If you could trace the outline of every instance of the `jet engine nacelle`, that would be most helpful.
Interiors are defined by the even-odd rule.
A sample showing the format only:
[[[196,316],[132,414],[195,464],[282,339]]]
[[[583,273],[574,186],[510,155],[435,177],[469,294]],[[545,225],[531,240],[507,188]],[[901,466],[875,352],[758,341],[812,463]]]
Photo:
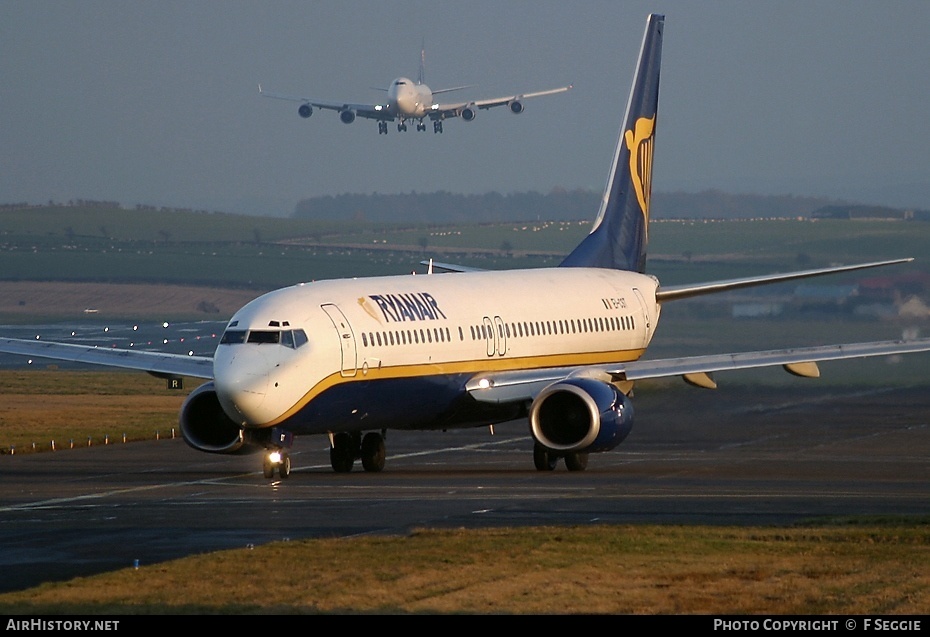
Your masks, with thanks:
[[[352,110],[347,110],[340,111],[340,118],[342,122],[346,124],[350,124],[354,122],[356,118],[356,113]]]
[[[304,118],[308,118],[312,115],[313,111],[311,104],[301,104],[298,109],[298,113],[300,117]]]
[[[590,378],[570,378],[549,386],[537,396],[530,408],[529,417],[531,432],[537,443],[550,450],[564,454],[568,453],[609,451],[621,443],[631,431],[633,420],[633,408],[629,398],[613,385]]]
[[[460,115],[464,121],[470,121],[474,120],[477,115],[477,108],[470,105],[463,108]]]
[[[519,114],[523,112],[525,108],[524,104],[519,100],[513,100],[508,102],[508,106],[511,112],[515,114]]]
[[[223,454],[243,454],[261,451],[265,446],[259,439],[266,430],[251,432],[244,430],[224,412],[217,398],[212,380],[197,388],[187,397],[182,406],[179,419],[179,427],[183,438],[188,445],[200,451]]]

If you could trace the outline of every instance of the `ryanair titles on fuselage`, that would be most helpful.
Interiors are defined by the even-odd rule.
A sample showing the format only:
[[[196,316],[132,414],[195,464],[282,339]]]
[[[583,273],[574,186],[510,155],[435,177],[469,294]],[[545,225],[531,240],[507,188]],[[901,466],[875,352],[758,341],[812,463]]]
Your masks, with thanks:
[[[431,320],[443,319],[447,318],[432,295],[425,292],[417,293],[372,295],[368,296],[380,309],[386,322],[397,322]],[[366,299],[360,299],[361,303]]]

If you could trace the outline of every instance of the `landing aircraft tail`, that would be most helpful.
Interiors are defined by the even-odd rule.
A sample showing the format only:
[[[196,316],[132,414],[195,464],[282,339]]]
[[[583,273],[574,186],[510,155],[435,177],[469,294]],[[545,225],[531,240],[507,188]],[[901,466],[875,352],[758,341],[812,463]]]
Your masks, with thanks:
[[[664,15],[652,14],[648,19],[628,104],[600,208],[591,233],[559,264],[568,267],[597,267],[644,272],[648,239],[648,228],[654,139],[656,122]]]

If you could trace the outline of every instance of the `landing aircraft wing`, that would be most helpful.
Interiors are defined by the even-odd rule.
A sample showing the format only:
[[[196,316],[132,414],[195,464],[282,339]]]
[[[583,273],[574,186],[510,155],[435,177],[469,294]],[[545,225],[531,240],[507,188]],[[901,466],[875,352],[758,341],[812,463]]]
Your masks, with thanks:
[[[884,341],[772,350],[637,361],[613,364],[504,372],[495,372],[477,375],[466,383],[467,392],[478,402],[499,403],[530,401],[549,384],[574,377],[587,377],[615,383],[664,377],[681,376],[687,383],[706,388],[715,388],[716,384],[711,375],[715,372],[774,366],[782,366],[787,372],[806,377],[819,377],[817,362],[930,351],[930,339]]]
[[[526,99],[566,92],[574,86],[570,85],[553,89],[529,93],[510,95],[510,96],[464,102],[445,104],[434,104],[430,115],[431,119],[442,119],[460,116],[466,108],[476,108],[482,110],[509,104],[514,112],[522,112],[522,101]],[[515,111],[513,105],[518,105]]]
[[[94,364],[148,372],[157,376],[183,376],[207,379],[213,379],[213,361],[212,357],[196,356],[187,356],[179,354],[97,347],[93,346],[4,338],[0,338],[0,352],[89,364]]]
[[[351,111],[357,116],[372,119],[391,121],[395,119],[389,110],[387,104],[369,104],[323,101],[316,100],[312,98],[267,92],[259,85],[259,95],[270,98],[302,103],[312,107],[327,110],[333,110],[338,112]]]

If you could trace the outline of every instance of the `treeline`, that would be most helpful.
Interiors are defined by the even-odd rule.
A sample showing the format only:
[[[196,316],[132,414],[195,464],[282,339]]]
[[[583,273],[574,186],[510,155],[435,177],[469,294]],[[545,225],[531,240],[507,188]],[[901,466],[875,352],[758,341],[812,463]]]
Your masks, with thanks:
[[[545,194],[534,192],[503,194],[495,192],[476,195],[455,194],[448,192],[393,194],[348,194],[304,199],[297,204],[293,216],[298,219],[355,221],[381,223],[442,223],[553,220],[593,220],[599,208],[601,192],[580,190],[566,191],[557,189]],[[674,219],[707,218],[711,219],[808,217],[814,211],[839,202],[825,198],[732,194],[711,190],[698,193],[654,193],[651,206],[653,219]]]

